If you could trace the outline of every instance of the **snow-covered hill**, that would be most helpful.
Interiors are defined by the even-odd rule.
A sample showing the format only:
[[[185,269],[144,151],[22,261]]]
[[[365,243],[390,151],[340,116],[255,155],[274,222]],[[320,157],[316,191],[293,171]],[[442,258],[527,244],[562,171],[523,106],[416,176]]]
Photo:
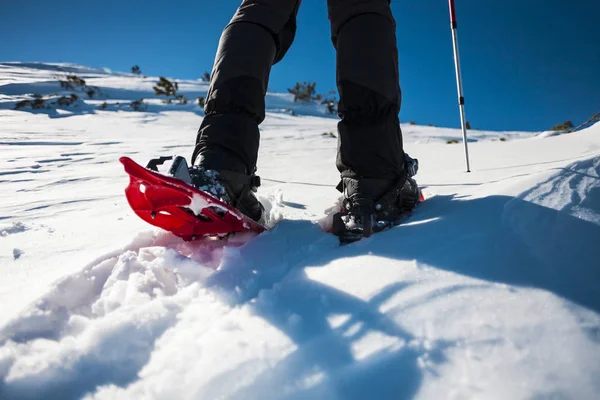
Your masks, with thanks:
[[[334,132],[337,121],[318,106],[294,104],[289,94],[268,94],[259,161],[262,199],[281,220],[273,229],[238,247],[210,240],[187,243],[143,223],[129,209],[122,191],[129,181],[117,159],[125,154],[142,163],[154,155],[181,154],[189,158],[203,113],[198,105],[165,105],[151,91],[157,77],[142,77],[67,64],[0,63],[0,398],[187,399],[405,399],[493,399],[598,398],[600,382],[600,124],[574,134],[549,137],[527,132],[469,132],[473,173],[465,174],[462,145],[446,143],[461,137],[458,130],[403,124],[406,150],[421,163],[418,179],[428,199],[406,224],[348,246],[339,247],[336,238],[321,231],[318,221],[337,199]],[[98,90],[91,99],[79,91],[80,102],[57,109],[12,110],[19,101],[34,99],[34,94],[54,97],[71,94],[58,83],[68,75],[76,75]],[[179,81],[180,91],[192,100],[207,93],[206,82]],[[145,112],[132,111],[128,103],[143,98],[148,107]]]

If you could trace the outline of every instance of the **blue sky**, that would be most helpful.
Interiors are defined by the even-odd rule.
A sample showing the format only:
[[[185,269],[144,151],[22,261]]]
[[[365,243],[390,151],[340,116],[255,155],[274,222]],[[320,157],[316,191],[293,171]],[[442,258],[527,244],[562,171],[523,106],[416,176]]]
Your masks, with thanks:
[[[579,124],[600,109],[600,3],[596,0],[505,0],[501,2],[456,0],[467,117],[473,128],[507,130],[543,130],[567,119]],[[44,0],[18,1],[0,0],[0,61],[27,61],[70,62],[125,71],[137,63],[146,75],[162,75],[180,78],[196,78],[211,69],[220,34],[241,0],[150,0],[134,2],[111,0],[100,2],[65,0],[48,1]],[[402,121],[455,127],[459,126],[447,0],[392,0],[392,8],[396,18],[403,103],[400,116]],[[304,0],[299,14],[296,40],[286,59],[273,68],[270,90],[283,91],[298,81],[316,81],[318,90],[324,92],[335,88],[335,52],[330,42],[325,0]]]

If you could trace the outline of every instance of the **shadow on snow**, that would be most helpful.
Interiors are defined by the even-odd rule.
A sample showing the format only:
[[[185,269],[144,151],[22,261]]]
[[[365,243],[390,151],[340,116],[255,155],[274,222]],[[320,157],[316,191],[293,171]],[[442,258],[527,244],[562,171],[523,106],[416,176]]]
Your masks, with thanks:
[[[297,345],[297,349],[231,397],[242,398],[252,392],[280,398],[356,398],[365,397],[404,399],[411,398],[417,393],[423,379],[423,370],[418,361],[425,354],[436,364],[444,363],[445,350],[457,343],[435,342],[428,350],[410,345],[420,338],[400,327],[388,316],[379,311],[380,305],[400,291],[410,286],[412,282],[395,282],[382,289],[367,301],[308,278],[304,270],[308,267],[325,267],[334,260],[370,254],[400,260],[415,260],[430,267],[452,272],[484,281],[482,285],[497,283],[544,290],[600,314],[600,295],[596,287],[600,278],[600,226],[559,211],[513,197],[496,196],[474,199],[461,199],[451,196],[437,196],[428,200],[417,209],[409,223],[348,246],[339,247],[336,238],[323,232],[311,221],[285,221],[238,249],[227,249],[224,254],[225,267],[215,272],[207,283],[216,293],[236,294],[235,304],[247,304],[259,315],[286,335]],[[93,366],[79,365],[87,371],[77,382],[56,382],[52,388],[45,388],[45,397],[77,398],[101,385],[112,383],[123,387],[137,379],[138,371],[148,362],[153,346],[146,346],[143,354],[136,354],[127,371],[93,370]],[[351,350],[352,344],[373,330],[400,339],[404,346],[383,349],[362,360],[355,360]],[[313,375],[316,370],[323,374],[321,381],[311,387],[284,393],[283,389]],[[253,301],[261,291],[281,283],[280,290],[271,291],[272,301]],[[235,377],[234,371],[215,378],[206,388],[222,386]],[[327,318],[340,314],[350,314],[350,319],[338,327],[332,328]],[[17,398],[19,394],[5,385],[0,385],[0,398]],[[298,315],[303,323],[290,325],[289,315]],[[358,322],[361,327],[357,331],[349,329]],[[165,321],[165,329],[175,321]],[[594,204],[593,209],[600,209],[600,204]]]

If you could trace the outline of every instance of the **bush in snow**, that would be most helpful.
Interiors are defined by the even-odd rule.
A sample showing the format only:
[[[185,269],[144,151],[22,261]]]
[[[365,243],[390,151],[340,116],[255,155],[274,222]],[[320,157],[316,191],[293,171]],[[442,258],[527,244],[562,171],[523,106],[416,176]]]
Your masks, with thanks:
[[[300,101],[305,102],[313,100],[321,101],[321,96],[316,94],[316,82],[308,83],[310,82],[297,82],[293,88],[287,88],[288,92],[294,95],[294,102]]]
[[[34,95],[35,98],[32,100],[23,100],[18,102],[15,106],[15,110],[18,110],[24,108],[39,109],[43,109],[48,108],[47,103],[46,105],[46,100],[41,97],[43,96],[38,95]]]
[[[566,121],[566,122],[556,125],[550,129],[553,131],[561,131],[570,132],[570,130],[574,128],[574,124],[570,121]]]
[[[467,121],[465,125],[465,126],[467,130],[471,130],[471,126],[469,121]]]
[[[210,80],[210,76],[212,75],[208,72],[204,72],[203,77],[202,75],[202,80],[206,82],[209,82]]]
[[[139,66],[137,65],[135,65],[131,67],[131,73],[138,75],[141,75],[141,70]]]
[[[130,108],[131,108],[135,111],[146,111],[147,109],[147,104],[143,102],[145,101],[142,99],[138,99],[140,100],[132,101],[130,104]]]
[[[329,92],[327,97],[317,93],[316,90],[316,82],[297,82],[293,88],[287,88],[288,92],[294,95],[294,102],[307,102],[316,101],[323,105],[326,105],[327,113],[332,114],[337,113],[338,102],[335,91]]]
[[[178,89],[178,83],[170,81],[164,77],[160,77],[158,82],[153,88],[157,96],[163,95],[168,96],[175,96]]]
[[[65,80],[59,80],[61,87],[67,90],[73,90],[77,88],[83,88],[87,87],[85,80],[74,75],[68,75]]]
[[[75,75],[68,75],[65,80],[59,79],[60,86],[64,89],[69,90],[76,90],[78,89],[83,91],[87,94],[89,98],[93,98],[97,94],[99,93],[99,89],[97,87],[89,86],[87,85],[85,80]]]
[[[106,109],[108,106],[109,105],[105,102],[104,102],[98,107],[102,110]]]
[[[178,83],[170,81],[164,77],[159,77],[159,81],[153,88],[157,96],[165,95],[174,97],[174,99],[179,101],[179,104],[187,104],[187,100],[184,95],[177,93],[178,89]],[[165,99],[163,102],[167,104],[171,104],[173,100],[172,98]]]
[[[199,97],[197,97],[197,103],[200,107],[204,107],[205,105],[205,98],[201,96]]]
[[[56,104],[60,106],[67,107],[72,105],[80,98],[75,94],[73,93],[68,96],[63,96],[59,97],[56,101]]]
[[[18,110],[23,108],[40,109],[47,109],[55,107],[68,107],[73,105],[79,100],[79,96],[73,93],[71,95],[65,96],[46,98],[38,94],[34,94],[32,100],[23,100],[19,102],[15,105],[15,109]]]
[[[451,139],[447,141],[447,144],[455,144],[459,143],[459,141],[455,139]]]

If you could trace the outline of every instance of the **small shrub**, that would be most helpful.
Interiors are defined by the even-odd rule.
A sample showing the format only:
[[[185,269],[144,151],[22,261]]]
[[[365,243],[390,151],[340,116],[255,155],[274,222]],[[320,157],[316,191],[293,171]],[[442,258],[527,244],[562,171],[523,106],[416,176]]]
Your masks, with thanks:
[[[96,92],[96,90],[92,88],[91,88],[87,90],[86,93],[89,98],[93,98],[95,96]]]
[[[59,80],[60,85],[63,89],[68,90],[74,90],[74,89],[73,85],[69,82],[67,81]]]
[[[471,130],[471,126],[469,121],[466,121],[465,127],[467,130]]]
[[[451,139],[446,142],[448,144],[455,144],[459,143],[459,141],[455,139]]]
[[[17,102],[14,108],[16,110],[18,110],[22,108],[29,107],[31,106],[31,101],[29,100],[22,100],[18,102]]]
[[[105,102],[104,102],[98,107],[102,110],[106,109],[108,106],[109,105]]]
[[[142,99],[138,99],[140,100],[132,101],[129,106],[135,111],[141,112],[147,110],[147,104],[143,102],[145,101]]]
[[[178,82],[172,82],[167,79],[163,77],[159,77],[159,81],[153,88],[157,96],[165,95],[166,96],[176,96],[178,88]]]
[[[551,128],[552,131],[563,131],[570,132],[570,130],[574,128],[574,124],[570,121],[566,121],[566,122],[556,125]]]
[[[207,71],[203,73],[202,80],[206,82],[210,82],[210,80],[211,74]]]
[[[312,100],[316,100],[316,82],[302,82],[304,83],[297,82],[293,88],[287,88],[288,92],[294,95],[294,103],[299,101],[303,102],[307,102]]]
[[[504,142],[506,141],[506,138],[504,137],[502,137],[498,139],[501,141]]]
[[[72,105],[80,98],[75,94],[74,93],[68,96],[62,96],[57,99],[56,104],[60,106],[67,107]]]
[[[165,95],[170,97],[171,96],[181,104],[187,104],[187,98],[182,94],[177,94],[178,88],[178,82],[172,82],[167,79],[163,77],[159,77],[159,81],[153,88],[157,96]],[[171,104],[173,100],[171,97],[167,99],[162,101],[166,104]]]
[[[196,98],[197,102],[197,103],[200,107],[204,107],[205,105],[205,98],[201,96]]]
[[[135,65],[131,67],[131,73],[135,74],[136,75],[141,75],[141,70],[139,66],[137,65]]]
[[[409,124],[412,125],[416,125],[416,122],[414,121],[410,121]]]
[[[75,75],[69,75],[68,74],[66,82],[65,80],[59,80],[61,87],[67,90],[73,90],[76,88],[84,88],[87,86],[85,80]]]
[[[336,138],[338,137],[332,132],[325,132],[321,134],[323,135],[321,136]]]

